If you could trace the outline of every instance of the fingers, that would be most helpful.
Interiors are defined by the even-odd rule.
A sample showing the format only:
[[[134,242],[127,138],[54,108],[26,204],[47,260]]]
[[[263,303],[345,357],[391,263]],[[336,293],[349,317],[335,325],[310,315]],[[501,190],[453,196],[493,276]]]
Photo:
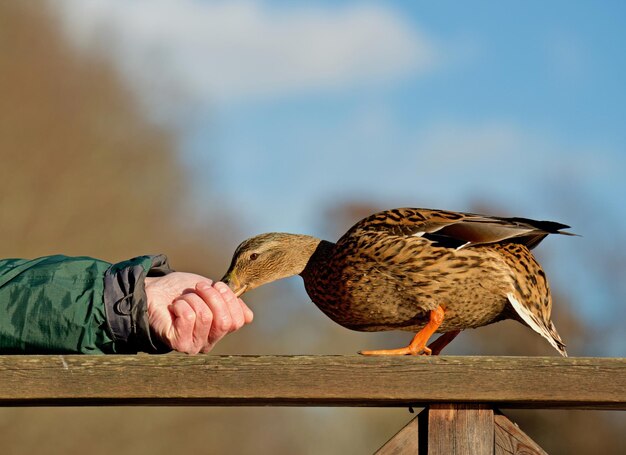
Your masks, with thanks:
[[[170,338],[172,346],[175,350],[191,354],[196,354],[202,350],[207,343],[208,338],[213,319],[213,315],[204,301],[201,297],[194,293],[187,293],[176,299],[173,303],[171,309],[175,317],[173,321],[172,328],[174,332]]]
[[[226,284],[218,281],[213,287],[220,293],[230,312],[232,319],[232,324],[229,331],[231,332],[240,329],[243,325],[251,323],[253,320],[253,311],[244,303],[242,299],[238,298]]]
[[[213,321],[208,338],[208,342],[202,350],[202,352],[209,352],[218,341],[222,339],[225,335],[239,329],[245,324],[252,321],[252,312],[241,300],[237,298],[229,287],[223,283],[219,282],[212,287],[206,286],[201,282],[196,288],[196,291],[204,300],[213,315]]]
[[[167,337],[170,341],[171,347],[176,350],[182,352],[191,353],[193,349],[193,330],[195,323],[196,316],[192,307],[183,299],[181,298],[174,301],[170,307],[170,310],[174,315],[171,328],[172,333]]]
[[[231,332],[240,329],[245,323],[245,319],[243,309],[239,302],[239,300],[228,286],[222,282],[218,282],[213,286],[220,294],[227,307],[231,317],[231,324],[229,330]]]
[[[195,354],[199,352],[209,352],[226,334],[236,331],[253,320],[253,313],[241,299],[237,298],[230,288],[220,281],[212,286],[209,281],[200,281],[195,286],[195,290],[189,288],[173,300],[169,308],[171,315],[171,324],[166,339],[173,349],[190,354]]]
[[[181,297],[191,306],[195,314],[195,322],[192,334],[192,343],[193,347],[190,353],[193,354],[200,352],[207,342],[213,320],[213,315],[209,308],[202,298],[194,292],[190,292]]]
[[[242,309],[244,317],[245,323],[246,324],[248,324],[252,322],[254,317],[252,310],[240,299],[238,299],[238,301]]]

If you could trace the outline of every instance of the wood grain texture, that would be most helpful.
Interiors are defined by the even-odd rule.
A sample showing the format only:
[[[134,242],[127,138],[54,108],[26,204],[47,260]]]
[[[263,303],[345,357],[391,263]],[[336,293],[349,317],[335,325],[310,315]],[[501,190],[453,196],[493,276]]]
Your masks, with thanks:
[[[418,418],[416,417],[407,424],[378,450],[374,455],[393,455],[418,454],[419,429],[418,428]]]
[[[428,455],[492,455],[494,451],[494,413],[493,409],[484,405],[452,404],[438,404],[429,406],[428,413]]]
[[[505,416],[501,414],[496,414],[494,419],[495,425],[495,455],[548,455],[545,451],[516,425]]]
[[[516,425],[498,411],[486,406],[436,404],[425,409],[391,438],[377,451],[375,455],[435,454],[458,455],[462,454],[475,455],[481,454],[510,455],[548,455],[545,451]]]
[[[434,403],[481,403],[503,408],[539,408],[626,409],[626,359],[602,358],[514,357],[397,357],[327,356],[214,356],[208,355],[54,356],[0,356],[0,405],[30,405],[215,405],[372,406],[423,406]]]

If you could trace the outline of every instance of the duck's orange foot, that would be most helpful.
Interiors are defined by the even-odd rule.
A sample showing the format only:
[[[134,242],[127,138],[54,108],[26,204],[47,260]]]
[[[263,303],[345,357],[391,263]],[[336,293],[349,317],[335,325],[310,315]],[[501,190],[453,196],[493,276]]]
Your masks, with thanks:
[[[432,351],[432,355],[439,355],[442,349],[450,343],[460,332],[460,330],[455,330],[450,332],[445,333],[438,338],[428,346]]]
[[[386,350],[373,350],[359,351],[359,354],[369,356],[383,356],[406,355],[431,355],[431,350],[427,347],[423,347],[421,350],[414,348],[410,345],[402,348]]]
[[[426,325],[420,332],[416,334],[409,346],[402,348],[387,350],[359,351],[361,355],[377,356],[410,355],[431,355],[432,351],[427,345],[429,339],[441,324],[444,318],[444,312],[443,307],[439,306],[430,312],[430,317],[429,321]]]

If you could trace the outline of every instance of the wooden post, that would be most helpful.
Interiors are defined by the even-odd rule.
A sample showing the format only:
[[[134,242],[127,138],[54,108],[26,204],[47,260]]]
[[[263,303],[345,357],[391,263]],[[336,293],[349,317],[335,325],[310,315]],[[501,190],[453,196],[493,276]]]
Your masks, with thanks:
[[[375,455],[397,455],[425,453],[424,450],[419,448],[420,437],[419,426],[420,419],[417,417],[413,419],[377,451]]]
[[[494,455],[494,414],[493,409],[485,405],[457,404],[437,404],[429,406],[424,412],[428,412],[428,430],[427,439],[429,455]]]
[[[426,408],[414,419],[377,451],[375,455],[402,455],[406,454],[441,455],[494,455],[494,410],[486,405],[458,404],[436,404]]]
[[[495,424],[495,455],[548,455],[541,447],[505,416],[500,413],[496,412],[494,420]]]
[[[375,455],[525,455],[547,455],[544,450],[504,415],[497,410],[485,405],[459,404],[436,404],[426,408],[378,450]]]

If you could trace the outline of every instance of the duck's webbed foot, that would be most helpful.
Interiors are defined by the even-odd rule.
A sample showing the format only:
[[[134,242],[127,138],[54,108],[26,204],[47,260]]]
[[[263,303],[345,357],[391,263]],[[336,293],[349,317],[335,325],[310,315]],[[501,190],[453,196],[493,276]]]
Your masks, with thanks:
[[[444,318],[444,309],[439,305],[435,310],[430,311],[430,319],[426,326],[419,332],[415,336],[409,345],[409,346],[397,349],[383,350],[360,351],[359,353],[363,355],[369,355],[373,356],[380,355],[431,355],[432,349],[426,346],[429,339],[441,324]],[[447,343],[440,347],[436,354],[446,345]]]
[[[395,355],[431,355],[431,349],[427,347],[424,347],[420,350],[413,348],[409,344],[409,346],[401,348],[384,350],[373,350],[359,351],[359,354],[363,355],[376,356],[382,356],[386,355],[390,356]]]
[[[447,346],[454,338],[460,334],[461,330],[455,330],[453,331],[447,332],[438,337],[437,339],[428,346],[432,351],[431,355],[439,355],[443,348]]]

